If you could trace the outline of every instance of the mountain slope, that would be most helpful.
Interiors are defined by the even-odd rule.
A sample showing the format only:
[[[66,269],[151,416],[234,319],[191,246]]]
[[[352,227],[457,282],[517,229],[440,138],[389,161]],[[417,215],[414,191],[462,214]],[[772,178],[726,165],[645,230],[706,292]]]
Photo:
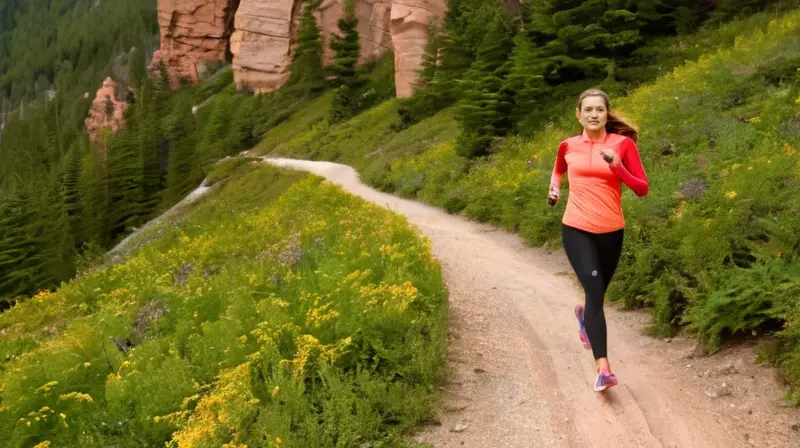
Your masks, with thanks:
[[[150,230],[155,239],[130,253],[119,264],[99,263],[81,272],[79,278],[54,291],[44,291],[0,315],[0,435],[7,447],[54,446],[158,446],[171,441],[181,446],[221,446],[228,444],[269,447],[355,445],[372,442],[395,447],[405,446],[399,436],[430,415],[431,403],[442,373],[447,322],[445,292],[438,263],[432,258],[428,243],[413,232],[404,219],[346,194],[318,179],[251,163],[220,166],[211,192],[184,212],[184,221]]]

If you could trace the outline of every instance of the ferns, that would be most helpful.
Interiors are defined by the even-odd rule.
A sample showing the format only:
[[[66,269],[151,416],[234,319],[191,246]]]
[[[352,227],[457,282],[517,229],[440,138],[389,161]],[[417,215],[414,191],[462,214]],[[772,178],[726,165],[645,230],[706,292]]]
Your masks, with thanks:
[[[768,326],[779,327],[787,320],[796,303],[800,298],[800,263],[787,263],[782,260],[776,260],[769,263],[759,264],[747,269],[737,269],[731,272],[729,277],[719,290],[713,292],[705,300],[694,303],[683,316],[690,330],[695,331],[706,341],[709,349],[714,350],[719,347],[723,339],[757,331]]]

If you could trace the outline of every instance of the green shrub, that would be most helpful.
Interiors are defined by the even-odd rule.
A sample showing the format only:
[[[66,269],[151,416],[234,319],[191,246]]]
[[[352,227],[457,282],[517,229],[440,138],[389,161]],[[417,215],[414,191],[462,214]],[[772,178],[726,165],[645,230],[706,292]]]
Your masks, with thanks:
[[[701,301],[691,304],[684,316],[684,320],[689,323],[688,328],[698,333],[707,343],[707,347],[711,350],[717,349],[723,340],[736,336],[749,333],[755,334],[763,328],[776,327],[784,323],[800,297],[800,263],[787,264],[782,260],[776,260],[766,264],[760,264],[747,269],[737,269],[728,273],[727,277],[718,290],[714,291]]]

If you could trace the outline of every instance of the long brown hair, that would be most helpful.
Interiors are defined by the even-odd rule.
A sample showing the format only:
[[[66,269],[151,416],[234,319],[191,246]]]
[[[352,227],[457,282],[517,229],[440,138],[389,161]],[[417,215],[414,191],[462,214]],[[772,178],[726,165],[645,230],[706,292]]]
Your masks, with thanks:
[[[636,129],[622,118],[612,113],[610,98],[605,92],[599,89],[590,89],[585,91],[580,95],[578,105],[579,111],[582,107],[582,103],[585,98],[592,96],[598,96],[604,99],[607,112],[607,117],[606,132],[618,134],[631,138],[634,142],[638,142],[639,133],[637,129]]]

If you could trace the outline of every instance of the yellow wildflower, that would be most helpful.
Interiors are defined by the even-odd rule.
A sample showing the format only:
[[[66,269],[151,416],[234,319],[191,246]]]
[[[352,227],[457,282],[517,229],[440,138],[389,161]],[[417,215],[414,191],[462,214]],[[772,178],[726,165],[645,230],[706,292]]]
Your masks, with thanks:
[[[51,446],[51,442],[49,441],[44,441],[34,446],[34,448],[48,448]]]
[[[289,303],[285,301],[278,298],[274,298],[272,301],[272,304],[279,307],[283,308],[287,308],[289,305]]]
[[[732,199],[736,197],[737,196],[737,192],[732,190],[726,193],[726,197],[729,199]]]
[[[83,402],[92,403],[94,399],[88,394],[77,392],[71,392],[71,393],[59,395],[59,399],[62,400],[73,399],[79,402]]]
[[[58,381],[52,381],[50,382],[49,382],[37,389],[36,390],[37,393],[42,391],[46,393],[48,392],[54,387],[58,384]]]
[[[686,205],[686,201],[681,201],[679,206],[675,211],[673,215],[673,219],[681,219],[685,211]]]
[[[282,441],[280,437],[276,437],[276,444],[281,445],[282,443]]]

